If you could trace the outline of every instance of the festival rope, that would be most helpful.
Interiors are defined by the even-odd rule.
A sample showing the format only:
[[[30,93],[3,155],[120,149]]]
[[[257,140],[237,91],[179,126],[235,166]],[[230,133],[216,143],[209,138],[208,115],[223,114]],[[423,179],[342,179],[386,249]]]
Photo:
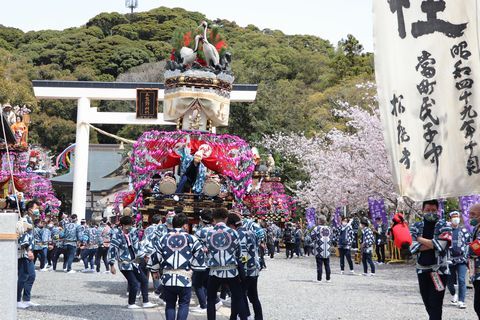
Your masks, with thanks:
[[[2,127],[3,135],[5,142],[6,149],[7,155],[8,166],[9,168],[11,180],[12,182],[13,190],[15,197],[16,204],[17,206],[19,220],[21,217],[20,206],[19,206],[17,190],[15,184],[13,170],[12,164],[10,160],[10,157],[9,148],[6,136],[5,124],[4,121],[5,119],[3,115],[3,107],[4,106],[0,107],[0,114]]]
[[[134,140],[130,140],[105,131],[94,126],[90,124],[88,124],[89,126],[98,132],[104,135],[115,139],[121,141],[125,143],[134,144],[135,142]]]

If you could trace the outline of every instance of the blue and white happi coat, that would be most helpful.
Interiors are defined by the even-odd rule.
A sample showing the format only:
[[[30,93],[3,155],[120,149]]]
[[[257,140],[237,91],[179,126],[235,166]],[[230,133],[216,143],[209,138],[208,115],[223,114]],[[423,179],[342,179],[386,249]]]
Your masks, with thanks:
[[[34,242],[34,246],[33,250],[42,250],[44,247],[43,239],[44,237],[44,229],[38,227],[34,227],[33,232]],[[48,246],[48,243],[47,244]]]
[[[322,258],[329,258],[331,253],[330,250],[332,245],[333,235],[332,229],[328,226],[324,225],[318,225],[312,230],[311,235],[314,250],[314,254]]]
[[[147,245],[148,242],[151,242],[154,236],[156,230],[158,226],[157,224],[151,224],[151,225],[144,229],[144,232],[142,242],[145,244],[143,245]]]
[[[34,250],[34,239],[32,230],[27,232],[23,233],[18,239],[17,245],[18,253],[18,259],[23,258],[27,258],[28,260],[28,251],[30,251]]]
[[[361,245],[362,253],[366,253],[369,254],[373,252],[373,246],[375,242],[375,237],[372,230],[368,227],[364,227],[362,231],[362,235],[361,240],[360,239]]]
[[[207,256],[207,262],[210,269],[210,276],[215,276],[221,278],[233,278],[239,276],[238,266],[241,256],[241,250],[238,233],[234,230],[226,226],[225,223],[222,222],[217,224],[207,232],[206,238]]]
[[[469,253],[468,246],[471,240],[471,236],[467,229],[463,227],[458,227],[456,228],[452,228],[452,242],[449,251],[450,255],[449,256],[450,260],[453,265],[460,264],[468,264],[468,259]]]
[[[51,231],[52,239],[52,241],[55,246],[55,247],[59,248],[63,247],[63,241],[60,236],[61,235],[61,231],[60,227],[54,226]]]
[[[259,245],[260,241],[252,230],[248,230],[244,225],[236,230],[239,236],[239,240],[241,249],[241,262],[243,263],[246,275],[246,276],[251,277],[255,277],[259,275],[260,269]]]
[[[112,236],[112,230],[109,226],[105,224],[106,225],[100,225],[97,229],[97,238],[96,236],[98,246],[101,246],[108,247],[110,244]]]
[[[353,241],[354,241],[355,237],[353,229],[351,225],[349,224],[348,224],[344,226],[342,224],[338,229],[337,234],[336,232],[337,237],[334,242],[337,242],[338,248],[347,249],[351,249]]]
[[[417,255],[417,264],[416,266],[418,275],[419,274],[432,271],[437,272],[437,271],[441,274],[449,274],[448,261],[449,255],[449,251],[448,242],[444,240],[440,240],[438,237],[444,232],[451,232],[451,228],[444,220],[440,220],[435,224],[434,235],[432,241],[435,253],[435,264],[431,266],[421,266],[418,262],[420,256],[421,250],[420,252],[421,244],[417,240],[418,237],[423,235],[424,222],[423,221],[415,223],[411,226],[410,231],[412,238],[412,243],[410,247],[410,251],[412,255]]]
[[[202,246],[206,248],[207,234],[209,230],[213,229],[213,226],[209,224],[205,224],[194,233],[197,238],[202,244]],[[203,261],[198,260],[198,267],[194,270],[198,271],[202,271],[208,268],[208,256],[206,253],[203,257]]]
[[[95,227],[88,227],[86,229],[84,233],[85,233],[87,237],[86,246],[87,249],[97,249],[98,247],[98,229]]]
[[[79,225],[78,225],[74,222],[68,222],[70,223],[66,223],[63,232],[64,245],[75,246],[76,248],[77,244],[77,241],[82,241],[83,237],[83,227]]]
[[[150,244],[153,249],[148,264],[148,268],[153,272],[163,271],[161,279],[163,286],[192,287],[191,279],[193,270],[204,260],[204,248],[201,243],[194,235],[190,235],[180,228],[175,228],[161,238],[154,238]]]
[[[115,233],[112,237],[108,253],[108,260],[111,265],[116,261],[118,261],[119,269],[122,270],[133,270],[134,267],[138,269],[138,260],[145,256],[145,251],[143,246],[139,240],[136,229],[132,228],[128,235],[129,235],[130,240],[133,252],[133,256],[130,252],[125,234],[120,230]]]

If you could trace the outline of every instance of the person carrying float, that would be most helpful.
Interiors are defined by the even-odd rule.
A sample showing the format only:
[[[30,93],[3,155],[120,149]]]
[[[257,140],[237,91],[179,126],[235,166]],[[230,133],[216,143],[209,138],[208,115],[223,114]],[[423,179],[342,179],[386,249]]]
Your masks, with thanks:
[[[187,233],[188,227],[188,218],[184,213],[179,213],[173,217],[172,226],[168,233],[160,238],[155,237],[150,245],[154,248],[147,266],[151,271],[154,278],[160,278],[163,288],[166,303],[165,314],[167,320],[185,320],[188,318],[189,306],[191,298],[192,276],[194,268],[202,263],[204,259],[204,249],[201,242],[194,236]],[[162,270],[162,276],[158,275],[160,270]],[[178,312],[176,307],[178,300]]]

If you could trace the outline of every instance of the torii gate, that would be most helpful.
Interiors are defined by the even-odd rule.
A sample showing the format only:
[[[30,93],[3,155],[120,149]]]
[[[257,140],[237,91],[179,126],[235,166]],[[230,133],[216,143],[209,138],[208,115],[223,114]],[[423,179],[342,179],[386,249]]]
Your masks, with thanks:
[[[81,219],[85,217],[86,209],[87,180],[88,172],[89,138],[90,124],[119,124],[142,125],[175,125],[175,123],[164,121],[163,113],[159,113],[157,119],[137,119],[135,112],[98,112],[96,108],[91,108],[90,104],[91,100],[112,100],[135,101],[137,96],[137,89],[158,89],[158,101],[164,101],[164,83],[99,82],[73,81],[57,81],[33,80],[34,93],[37,99],[50,99],[77,100],[77,121],[74,172],[72,202],[72,211]],[[245,84],[234,84],[230,98],[231,102],[252,102],[256,99],[257,85]]]

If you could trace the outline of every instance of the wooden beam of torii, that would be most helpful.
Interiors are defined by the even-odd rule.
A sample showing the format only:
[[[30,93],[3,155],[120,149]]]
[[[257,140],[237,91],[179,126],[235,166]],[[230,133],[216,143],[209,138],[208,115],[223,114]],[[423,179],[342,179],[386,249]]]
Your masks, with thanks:
[[[57,81],[33,80],[33,86],[34,92],[37,99],[77,100],[77,121],[75,155],[72,200],[72,211],[81,219],[85,217],[86,209],[87,180],[88,172],[89,134],[90,124],[119,124],[142,125],[175,125],[175,123],[164,121],[163,113],[159,113],[157,119],[137,119],[135,112],[98,112],[96,108],[91,108],[90,104],[91,100],[112,100],[135,101],[137,95],[136,88],[147,89],[158,89],[158,101],[164,101],[164,83],[98,82],[76,81]],[[243,84],[235,84],[230,96],[230,102],[252,102],[256,99],[257,85]]]

